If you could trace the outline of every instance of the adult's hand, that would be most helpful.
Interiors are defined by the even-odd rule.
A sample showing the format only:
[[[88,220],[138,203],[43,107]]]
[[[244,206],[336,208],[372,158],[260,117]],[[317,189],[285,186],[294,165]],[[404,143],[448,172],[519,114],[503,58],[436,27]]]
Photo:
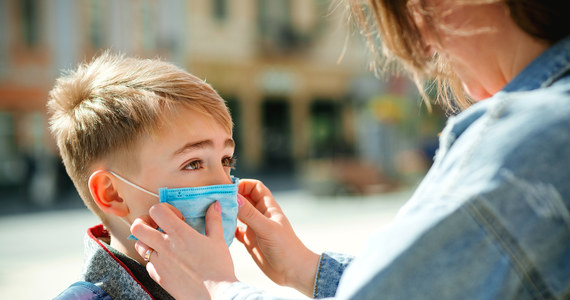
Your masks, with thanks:
[[[280,207],[275,201],[270,191],[261,181],[248,179],[241,179],[239,183],[239,195],[242,205],[239,211],[238,218],[248,226],[238,228],[236,232],[236,238],[244,244],[253,259],[264,273],[277,284],[292,287],[312,298],[314,279],[316,274],[319,255],[309,250],[299,239],[294,232],[292,227]]]
[[[224,240],[219,202],[215,202],[209,208],[206,214],[205,236],[199,233],[182,221],[183,218],[177,210],[169,204],[161,203],[155,205],[149,210],[150,220],[148,216],[136,219],[131,227],[131,232],[139,239],[135,245],[137,251],[143,258],[148,249],[153,249],[146,267],[149,275],[176,299],[207,299],[214,298],[217,290],[236,281],[233,263],[229,250]],[[152,221],[165,232],[160,232],[153,227]]]

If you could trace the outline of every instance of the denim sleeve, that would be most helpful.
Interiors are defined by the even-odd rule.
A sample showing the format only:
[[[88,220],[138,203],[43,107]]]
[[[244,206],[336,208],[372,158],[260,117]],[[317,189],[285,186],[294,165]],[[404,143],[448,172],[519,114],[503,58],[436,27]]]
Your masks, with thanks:
[[[316,275],[313,293],[313,298],[317,299],[329,297],[333,297],[335,294],[341,277],[347,267],[353,259],[352,256],[336,253],[326,252],[321,255]]]
[[[112,298],[103,290],[91,282],[79,281],[73,284],[52,300],[73,300],[71,299],[80,300],[112,300]]]

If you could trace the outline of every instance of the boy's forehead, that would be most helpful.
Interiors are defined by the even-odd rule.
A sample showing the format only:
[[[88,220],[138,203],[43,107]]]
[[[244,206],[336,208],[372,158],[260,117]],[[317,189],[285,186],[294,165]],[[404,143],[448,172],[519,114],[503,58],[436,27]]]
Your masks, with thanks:
[[[186,105],[180,104],[176,104],[165,109],[159,114],[159,118],[157,121],[156,131],[160,131],[160,130],[165,128],[170,129],[177,126],[184,125],[190,125],[193,123],[192,120],[199,119],[205,119],[203,120],[213,119],[212,115],[206,111],[197,107]]]
[[[164,113],[160,114],[160,119],[158,123],[163,127],[167,127],[172,126],[173,123],[180,123],[182,117],[183,122],[184,120],[199,119],[203,120],[207,122],[211,121],[215,122],[223,127],[227,129],[228,133],[232,134],[232,130],[231,117],[227,120],[223,118],[220,114],[210,111],[202,106],[189,104],[184,102],[167,107],[168,108],[164,109]]]
[[[214,115],[199,107],[178,104],[165,110],[160,114],[155,127],[150,133],[151,137],[155,138],[167,135],[176,135],[177,132],[186,131],[186,136],[189,132],[193,136],[198,136],[203,134],[203,128],[211,128],[213,124],[216,124],[223,128],[226,133],[231,137],[232,132],[227,130],[222,121],[217,119]]]

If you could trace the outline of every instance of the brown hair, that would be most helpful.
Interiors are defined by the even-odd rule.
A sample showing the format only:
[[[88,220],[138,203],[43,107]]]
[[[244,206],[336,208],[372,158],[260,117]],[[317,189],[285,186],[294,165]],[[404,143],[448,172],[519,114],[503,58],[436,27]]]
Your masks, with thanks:
[[[430,10],[425,6],[425,0],[347,0],[353,17],[368,41],[370,50],[376,58],[373,62],[373,68],[378,67],[378,61],[385,67],[396,58],[406,70],[410,72],[428,106],[427,96],[424,91],[424,85],[427,78],[435,78],[438,91],[438,98],[449,110],[465,109],[474,102],[467,94],[458,78],[451,70],[448,62],[440,56],[426,57],[425,53],[426,45],[422,38],[410,7],[415,6],[420,14],[428,29],[432,30],[438,26],[435,22]],[[564,16],[566,1],[547,0],[466,0],[454,2],[460,4],[467,5],[504,2],[508,7],[511,17],[518,26],[529,35],[551,44],[567,36],[570,32],[570,18]]]
[[[210,115],[232,134],[232,120],[224,101],[211,86],[194,76],[169,63],[158,60],[129,58],[119,55],[114,55],[107,51],[87,64],[80,65],[77,69],[58,79],[50,93],[47,105],[50,116],[50,128],[55,137],[66,170],[87,207],[95,213],[105,223],[104,215],[94,202],[89,191],[88,182],[94,163],[104,160],[114,166],[126,168],[132,171],[138,167],[134,149],[140,137],[145,134],[152,134],[161,121],[165,121],[167,115],[181,105]]]

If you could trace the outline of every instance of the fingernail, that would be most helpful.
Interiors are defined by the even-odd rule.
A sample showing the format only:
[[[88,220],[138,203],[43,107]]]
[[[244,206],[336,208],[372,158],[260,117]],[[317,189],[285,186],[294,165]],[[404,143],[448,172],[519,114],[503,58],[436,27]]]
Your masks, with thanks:
[[[237,202],[239,207],[242,207],[244,203],[244,198],[241,194],[237,194]]]
[[[221,212],[221,207],[219,201],[216,201],[214,205],[215,210],[219,213]]]

